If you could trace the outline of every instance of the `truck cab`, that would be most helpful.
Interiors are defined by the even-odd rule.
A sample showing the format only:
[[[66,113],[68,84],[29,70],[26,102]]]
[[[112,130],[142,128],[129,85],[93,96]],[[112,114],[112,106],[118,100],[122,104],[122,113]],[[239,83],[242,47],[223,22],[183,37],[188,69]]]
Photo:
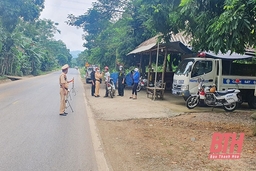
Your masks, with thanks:
[[[98,66],[93,65],[89,65],[91,66],[86,67],[86,76],[85,74],[86,83],[91,83],[92,78],[91,77],[91,72],[94,71],[96,70],[94,69]]]
[[[205,85],[209,85],[215,83],[216,81],[217,68],[216,65],[216,60],[211,58],[207,58],[201,59],[203,58],[194,57],[196,58],[188,58],[183,60],[178,67],[174,75],[172,93],[176,95],[180,95],[184,97],[185,99],[191,95],[197,93],[198,79],[199,78],[203,77]]]
[[[251,108],[256,108],[256,97],[254,96],[255,92],[256,80],[256,64],[239,63],[238,60],[245,60],[248,58],[220,58],[216,57],[198,56],[200,57],[185,58],[179,65],[174,75],[173,80],[172,94],[176,95],[183,96],[185,100],[192,94],[197,93],[198,79],[203,77],[205,86],[208,86],[214,84],[217,86],[217,91],[222,91],[230,89],[240,89],[240,98],[243,102],[247,102]]]

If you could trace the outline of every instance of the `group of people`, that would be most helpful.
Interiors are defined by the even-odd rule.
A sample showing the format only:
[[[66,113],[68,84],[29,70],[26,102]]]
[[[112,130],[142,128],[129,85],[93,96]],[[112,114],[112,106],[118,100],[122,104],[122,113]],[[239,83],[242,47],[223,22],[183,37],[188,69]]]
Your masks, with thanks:
[[[108,83],[110,80],[110,76],[109,69],[107,66],[103,69],[105,69],[103,73],[100,73],[99,68],[95,68],[95,71],[92,71],[91,74],[92,84],[91,91],[91,95],[96,97],[100,97],[99,94],[100,83],[100,79],[104,76],[104,77],[106,92],[104,97],[108,97]],[[122,65],[119,67],[118,80],[118,95],[116,96],[124,96],[125,78],[125,73]],[[137,99],[137,92],[136,90],[139,82],[140,74],[138,68],[135,68],[131,75],[132,77],[133,82],[132,95],[130,98],[131,99]]]
[[[104,75],[104,80],[105,84],[106,92],[104,97],[108,97],[108,84],[110,81],[110,76],[109,69],[106,65],[103,72],[100,72],[99,68],[97,66],[91,73],[92,84],[91,91],[91,95],[95,97],[100,97],[99,92],[101,80]],[[69,69],[68,63],[61,67],[62,71],[62,72],[59,78],[60,92],[60,113],[58,113],[62,116],[66,116],[68,114],[65,112],[66,106],[66,98],[68,91],[68,83],[74,82],[74,79],[68,81],[67,78],[66,74],[68,73],[68,67]],[[119,67],[118,80],[118,96],[124,96],[125,79],[125,75],[124,70],[122,66]],[[133,82],[132,95],[129,99],[137,99],[137,92],[136,90],[139,82],[140,76],[140,74],[138,68],[135,68],[131,75],[132,77]]]
[[[100,72],[99,68],[97,66],[91,73],[91,85],[92,83],[91,91],[91,95],[96,97],[100,97],[99,92],[101,80],[104,75],[104,80],[106,87],[106,93],[104,97],[108,97],[108,89],[107,85],[110,80],[110,76],[109,69],[107,66],[105,67],[103,72]]]

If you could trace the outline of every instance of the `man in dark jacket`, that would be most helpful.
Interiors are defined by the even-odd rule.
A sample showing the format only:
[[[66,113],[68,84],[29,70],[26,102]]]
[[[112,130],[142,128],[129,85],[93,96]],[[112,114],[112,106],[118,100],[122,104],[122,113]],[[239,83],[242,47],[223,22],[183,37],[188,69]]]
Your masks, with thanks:
[[[118,96],[124,96],[124,86],[125,76],[124,71],[122,66],[119,67],[118,83]]]
[[[95,69],[94,67],[90,75],[91,79],[91,85],[92,83],[91,90],[91,95],[94,96],[95,92]]]

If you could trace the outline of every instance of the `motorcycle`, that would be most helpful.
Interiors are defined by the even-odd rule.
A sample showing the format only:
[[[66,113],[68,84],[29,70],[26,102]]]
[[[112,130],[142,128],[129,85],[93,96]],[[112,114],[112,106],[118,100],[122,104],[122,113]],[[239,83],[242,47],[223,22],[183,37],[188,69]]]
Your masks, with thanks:
[[[141,89],[145,89],[147,86],[148,80],[146,78],[142,78],[142,77],[141,75],[140,80],[138,84],[137,89],[136,89],[138,93]]]
[[[113,98],[114,95],[115,97],[115,86],[114,82],[112,78],[109,79],[111,80],[107,83],[108,93],[111,98]]]
[[[216,107],[222,106],[223,107],[225,111],[230,112],[234,111],[236,109],[237,105],[237,103],[239,103],[238,93],[241,91],[237,89],[232,89],[225,91],[216,91],[216,89],[215,85],[211,86],[207,86],[207,87],[203,84],[204,80],[203,79],[199,79],[198,82],[199,82],[197,94],[192,95],[186,100],[186,104],[187,108],[192,109],[196,107],[200,102],[204,102],[205,104],[209,106]]]

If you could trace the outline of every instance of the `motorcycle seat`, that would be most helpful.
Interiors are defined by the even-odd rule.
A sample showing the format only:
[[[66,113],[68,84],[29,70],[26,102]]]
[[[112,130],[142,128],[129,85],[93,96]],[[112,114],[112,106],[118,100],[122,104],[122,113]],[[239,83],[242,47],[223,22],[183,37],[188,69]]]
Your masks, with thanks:
[[[226,91],[218,91],[214,93],[217,95],[222,96],[230,93],[234,93],[236,91],[234,90],[228,90]]]

